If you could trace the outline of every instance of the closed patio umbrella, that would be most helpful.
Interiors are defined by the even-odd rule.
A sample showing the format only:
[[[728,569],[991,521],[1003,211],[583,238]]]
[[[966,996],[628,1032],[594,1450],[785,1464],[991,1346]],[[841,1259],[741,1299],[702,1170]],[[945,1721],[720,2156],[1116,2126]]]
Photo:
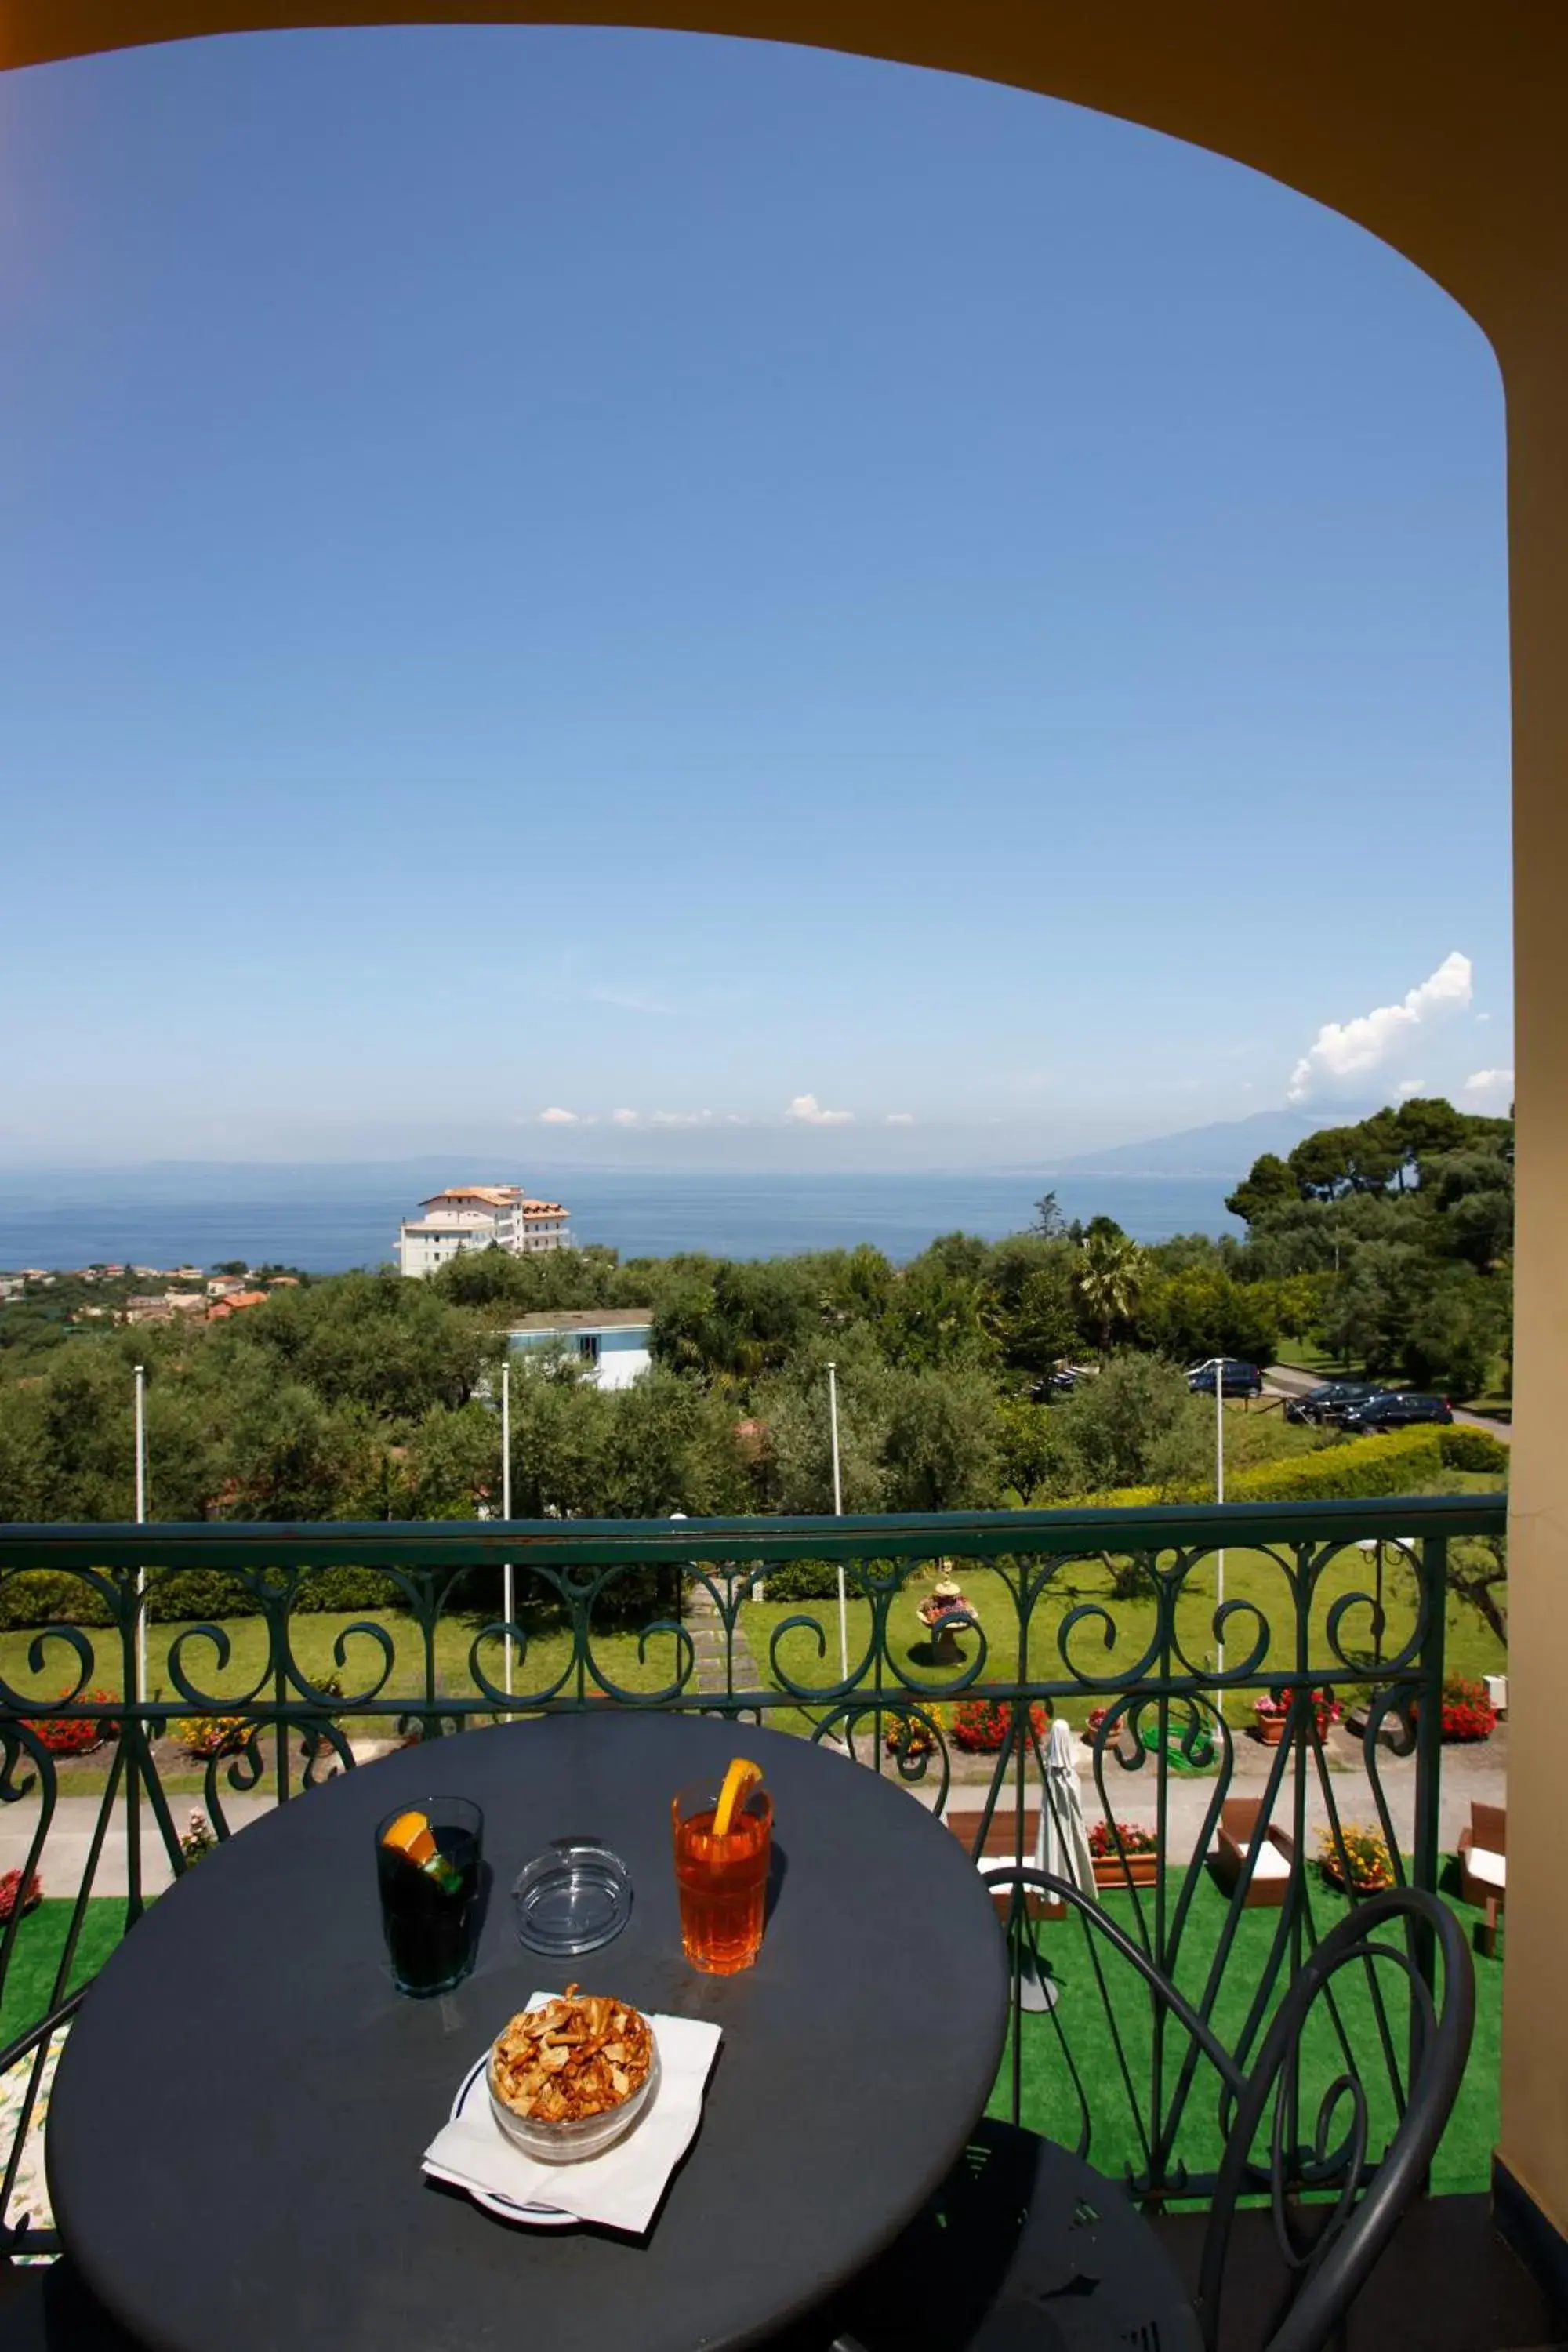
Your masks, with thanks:
[[[1052,1723],[1046,1753],[1042,1797],[1034,1859],[1035,1867],[1049,1872],[1093,1896],[1095,1881],[1074,1758],[1072,1734],[1065,1721],[1057,1717]],[[1041,1977],[1036,1964],[1032,1937],[1020,1937],[1020,2004],[1026,2011],[1041,2011],[1055,2008],[1059,1990],[1050,1979]]]
[[[1076,1885],[1082,1893],[1093,1897],[1095,1882],[1070,1729],[1062,1718],[1055,1717],[1052,1722],[1046,1757],[1046,1769],[1035,1857],[1036,1866]]]

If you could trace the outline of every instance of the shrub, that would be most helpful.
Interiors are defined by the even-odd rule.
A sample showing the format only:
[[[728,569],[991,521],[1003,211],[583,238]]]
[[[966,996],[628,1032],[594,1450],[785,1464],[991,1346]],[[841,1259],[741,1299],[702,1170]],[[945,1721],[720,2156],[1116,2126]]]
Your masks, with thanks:
[[[837,1564],[828,1561],[801,1560],[777,1566],[758,1567],[758,1576],[764,1576],[767,1600],[790,1604],[837,1598]],[[862,1590],[856,1578],[853,1564],[846,1563],[846,1588],[849,1598],[861,1597]]]
[[[35,1907],[42,1898],[43,1892],[41,1879],[36,1872],[30,1875],[23,1892],[21,1870],[13,1868],[0,1876],[0,1926],[8,1922],[18,1909],[25,1915]]]
[[[48,1717],[26,1719],[26,1727],[52,1756],[71,1757],[89,1754],[118,1731],[118,1724],[109,1717]],[[111,1707],[115,1703],[110,1694],[98,1687],[81,1694],[77,1704]],[[70,1698],[69,1688],[58,1694],[62,1701]]]
[[[114,1622],[114,1609],[84,1579],[65,1571],[23,1570],[0,1580],[0,1630],[15,1630],[59,1623],[100,1627]],[[258,1595],[237,1577],[211,1570],[152,1570],[148,1579],[147,1614],[155,1622],[221,1620],[261,1613]],[[304,1570],[290,1601],[291,1613],[367,1611],[405,1605],[405,1591],[388,1573],[374,1569],[348,1567]]]
[[[100,1596],[79,1577],[61,1571],[21,1570],[0,1581],[0,1630],[13,1630],[55,1623],[106,1625],[112,1622],[112,1612]]]
[[[1489,1432],[1460,1424],[1441,1428],[1439,1438],[1441,1459],[1445,1468],[1498,1476],[1500,1480],[1507,1481],[1511,1457],[1508,1445]]]
[[[952,1728],[955,1744],[969,1753],[997,1753],[1007,1742],[1014,1725],[1013,1708],[1007,1702],[973,1699],[958,1703],[952,1709]],[[1031,1703],[1028,1712],[1029,1726],[1036,1741],[1043,1741],[1047,1730],[1047,1711],[1042,1702]]]

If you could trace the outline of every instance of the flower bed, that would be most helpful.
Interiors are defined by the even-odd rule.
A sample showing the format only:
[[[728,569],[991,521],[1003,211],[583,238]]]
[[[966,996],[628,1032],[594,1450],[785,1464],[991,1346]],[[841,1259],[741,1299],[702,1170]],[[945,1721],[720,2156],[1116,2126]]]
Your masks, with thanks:
[[[47,1717],[26,1720],[25,1727],[52,1756],[73,1757],[89,1753],[118,1732],[118,1723],[107,1717]],[[99,1687],[80,1694],[76,1704],[111,1708],[117,1703],[111,1695]],[[72,1698],[68,1688],[58,1694],[62,1701]]]
[[[1488,1739],[1496,1727],[1497,1715],[1483,1684],[1455,1677],[1445,1682],[1442,1701],[1442,1738],[1445,1742],[1471,1743]]]
[[[935,1752],[938,1745],[937,1736],[931,1724],[922,1717],[900,1714],[894,1717],[884,1727],[883,1745],[889,1754],[900,1756],[909,1761],[922,1759]]]
[[[253,1727],[247,1717],[211,1717],[177,1718],[170,1727],[172,1737],[192,1756],[207,1759],[234,1753],[244,1748]]]
[[[952,1732],[954,1742],[961,1748],[971,1753],[998,1753],[1007,1742],[1014,1728],[1014,1711],[1006,1702],[976,1699],[958,1703],[952,1711]],[[1043,1743],[1048,1729],[1047,1711],[1042,1702],[1033,1702],[1028,1708],[1028,1724],[1035,1741]]]

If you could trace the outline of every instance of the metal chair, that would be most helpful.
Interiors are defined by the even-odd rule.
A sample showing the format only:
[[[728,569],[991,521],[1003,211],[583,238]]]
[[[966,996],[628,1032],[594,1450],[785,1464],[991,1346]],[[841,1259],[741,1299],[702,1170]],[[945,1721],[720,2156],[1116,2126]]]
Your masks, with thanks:
[[[1097,2275],[1091,2231],[1068,2241],[1089,2252],[1075,2280],[1073,2257],[1064,2258],[1061,2163],[1049,2198],[1036,2199],[1032,2187],[1046,2144],[1014,2126],[984,2122],[967,2159],[844,2304],[832,2352],[1022,2352],[1028,2347],[1131,2347],[1138,2352],[1216,2352],[1227,2257],[1239,2199],[1267,2197],[1288,2284],[1261,2352],[1322,2352],[1423,2183],[1463,2077],[1474,2021],[1474,1975],[1466,1934],[1451,1912],[1430,1894],[1403,1886],[1363,1900],[1318,1943],[1289,1984],[1252,2065],[1245,2070],[1115,1919],[1074,1886],[1024,1865],[992,1880],[1071,1904],[1135,1970],[1219,2076],[1225,2145],[1205,2237],[1197,2300],[1177,2343],[1167,2326],[1138,2318],[1136,2260]],[[1382,2058],[1399,2075],[1379,1970],[1392,1968],[1407,1982],[1409,2063],[1387,2147],[1375,2158],[1365,2080]],[[1310,2115],[1301,2110],[1297,2056],[1310,2013],[1324,2002],[1341,2042],[1343,2067]],[[1341,2012],[1346,1970],[1361,1973],[1371,1992],[1381,2041],[1363,2069],[1349,2046]],[[1106,2183],[1081,2166],[1103,2205]],[[1440,2000],[1432,1993],[1434,1957],[1440,1958]]]

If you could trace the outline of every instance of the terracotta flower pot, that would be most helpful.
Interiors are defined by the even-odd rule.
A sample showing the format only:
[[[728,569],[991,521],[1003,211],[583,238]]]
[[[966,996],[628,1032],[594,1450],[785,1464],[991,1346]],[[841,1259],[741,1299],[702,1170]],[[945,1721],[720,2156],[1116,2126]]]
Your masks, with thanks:
[[[1256,1719],[1258,1734],[1263,1745],[1272,1748],[1282,1744],[1288,1720],[1287,1716],[1258,1714]]]
[[[1131,1886],[1152,1887],[1156,1884],[1160,1866],[1160,1856],[1157,1852],[1138,1852],[1122,1856],[1115,1854],[1092,1856],[1094,1876],[1097,1886],[1114,1889]]]

